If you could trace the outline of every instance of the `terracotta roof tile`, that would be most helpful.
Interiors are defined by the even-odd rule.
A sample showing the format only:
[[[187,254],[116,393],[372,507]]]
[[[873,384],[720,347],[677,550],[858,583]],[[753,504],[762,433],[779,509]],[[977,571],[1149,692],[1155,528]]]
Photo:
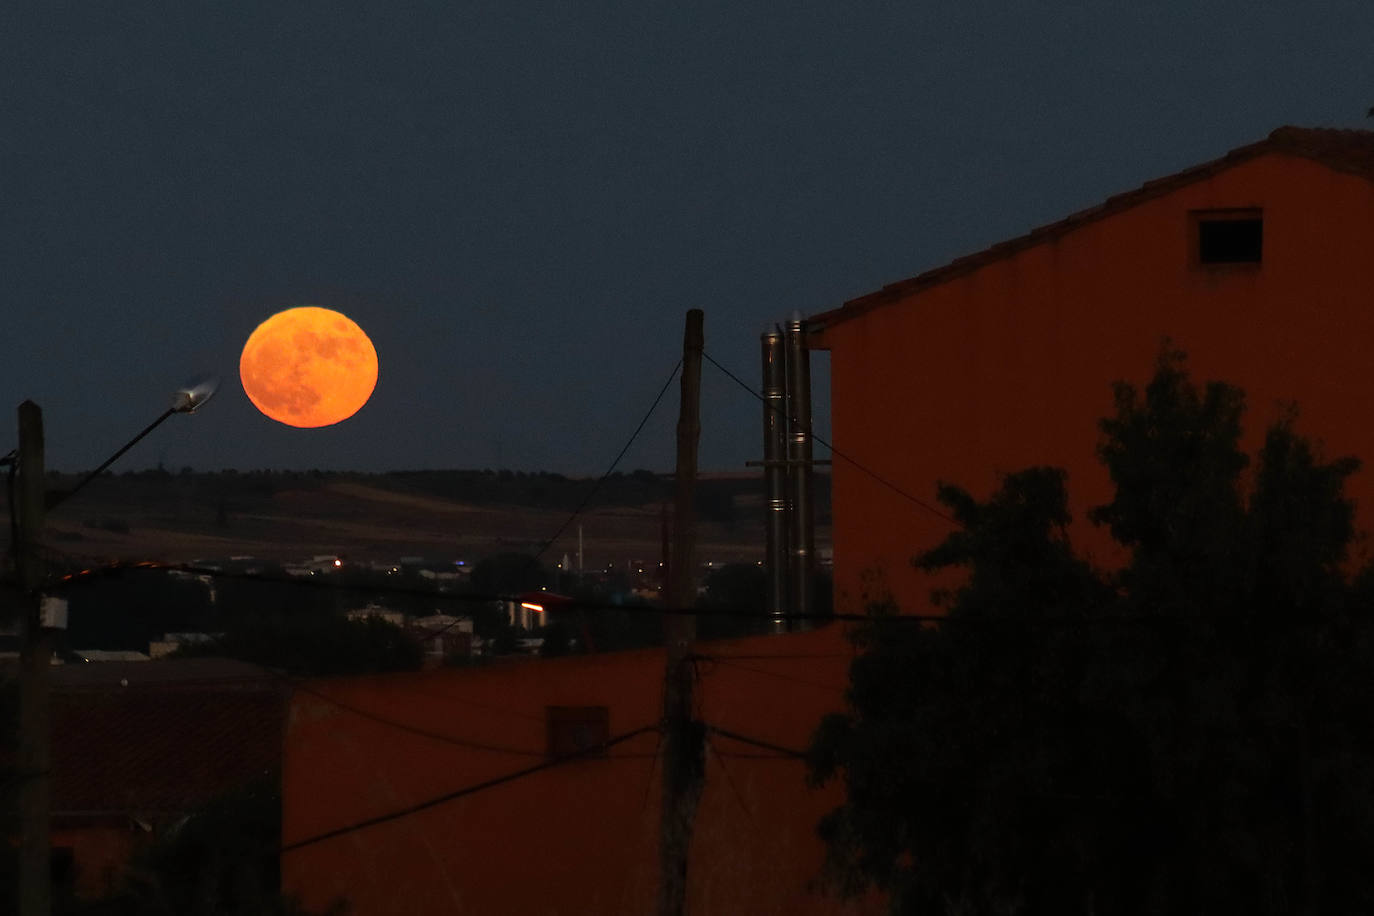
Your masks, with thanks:
[[[1374,131],[1302,128],[1287,126],[1272,131],[1267,141],[1277,151],[1315,160],[1337,170],[1374,180]]]
[[[809,328],[816,332],[862,314],[874,307],[894,301],[1072,231],[1087,223],[1106,217],[1213,175],[1264,154],[1281,153],[1317,161],[1332,169],[1374,181],[1374,131],[1285,127],[1276,128],[1266,139],[1231,151],[1221,158],[1146,182],[1141,187],[1112,196],[1099,204],[990,247],[847,302],[841,307],[812,316],[807,321]]]

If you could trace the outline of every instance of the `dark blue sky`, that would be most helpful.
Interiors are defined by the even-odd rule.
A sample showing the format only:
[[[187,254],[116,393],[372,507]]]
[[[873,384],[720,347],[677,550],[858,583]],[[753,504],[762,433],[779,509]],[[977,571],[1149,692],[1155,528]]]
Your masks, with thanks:
[[[680,354],[684,311],[704,308],[708,352],[756,383],[759,331],[795,310],[813,313],[1263,136],[1279,124],[1360,127],[1374,98],[1374,3],[1350,2],[846,3],[372,3],[129,3],[8,3],[0,15],[0,267],[6,328],[0,357],[0,442],[14,442],[14,404],[31,397],[45,408],[50,468],[91,468],[161,411],[174,387],[197,372],[218,371],[225,387],[200,415],[173,418],[118,466],[365,469],[502,466],[594,474],[610,462]],[[319,304],[347,312],[373,336],[382,366],[374,399],[352,420],[324,430],[290,430],[258,415],[237,384],[237,352],[258,321],[289,304]],[[702,466],[729,470],[758,455],[758,404],[708,367],[704,379]],[[676,390],[622,465],[670,469]]]

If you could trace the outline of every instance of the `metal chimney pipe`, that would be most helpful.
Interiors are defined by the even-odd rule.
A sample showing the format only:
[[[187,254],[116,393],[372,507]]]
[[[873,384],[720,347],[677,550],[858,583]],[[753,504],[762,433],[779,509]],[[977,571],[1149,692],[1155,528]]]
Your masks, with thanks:
[[[771,621],[770,630],[776,633],[786,631],[786,621],[781,615],[788,610],[788,524],[789,508],[785,465],[787,416],[784,335],[777,327],[761,334],[763,415],[763,460],[766,500],[765,504],[767,603],[765,610]]]
[[[813,608],[814,530],[812,512],[812,443],[809,351],[806,346],[805,329],[800,314],[794,312],[785,330],[787,415],[788,419],[786,466],[791,499],[790,552],[789,575],[792,613],[809,614]],[[797,629],[810,628],[806,621],[798,621]]]

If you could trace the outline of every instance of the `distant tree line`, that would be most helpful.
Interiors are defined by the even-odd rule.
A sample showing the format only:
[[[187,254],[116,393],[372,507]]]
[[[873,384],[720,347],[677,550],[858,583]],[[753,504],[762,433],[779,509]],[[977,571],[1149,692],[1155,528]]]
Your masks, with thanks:
[[[317,490],[333,482],[361,483],[386,490],[483,506],[506,506],[571,511],[591,495],[590,508],[658,505],[672,500],[672,476],[642,469],[613,473],[604,480],[568,477],[559,473],[504,470],[432,470],[371,473],[312,470],[193,471],[189,466],[174,474],[162,468],[106,474],[95,491],[83,491],[83,500],[103,506],[102,514],[87,520],[90,527],[127,532],[129,523],[117,515],[118,508],[196,507],[225,527],[234,515],[288,491]],[[732,525],[758,516],[762,481],[753,477],[707,477],[697,480],[695,510],[704,521]],[[829,474],[815,475],[815,502],[818,522],[829,522]],[[51,488],[62,489],[74,485],[81,475],[50,472]]]

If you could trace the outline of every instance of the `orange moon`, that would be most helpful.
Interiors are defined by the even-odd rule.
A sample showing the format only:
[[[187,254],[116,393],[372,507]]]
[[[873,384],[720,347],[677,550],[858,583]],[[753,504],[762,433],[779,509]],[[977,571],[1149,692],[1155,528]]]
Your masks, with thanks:
[[[266,416],[292,427],[313,428],[334,425],[352,416],[365,405],[374,390],[378,376],[378,359],[372,342],[357,324],[339,312],[315,306],[302,306],[279,312],[260,324],[249,337],[240,356],[240,378],[248,399]]]

